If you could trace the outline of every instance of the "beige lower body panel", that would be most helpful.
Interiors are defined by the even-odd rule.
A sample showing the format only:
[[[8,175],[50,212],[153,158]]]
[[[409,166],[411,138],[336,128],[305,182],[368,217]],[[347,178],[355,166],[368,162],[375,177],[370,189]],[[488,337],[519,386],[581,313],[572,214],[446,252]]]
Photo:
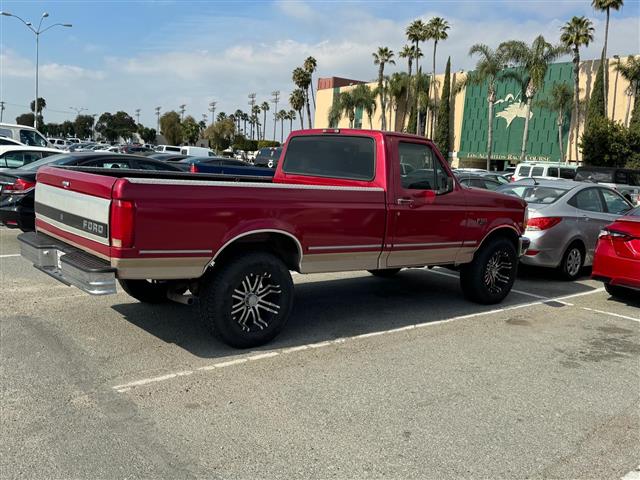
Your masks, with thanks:
[[[351,271],[377,269],[380,255],[379,251],[371,252],[326,253],[320,254],[309,254],[304,256],[301,265],[301,273],[319,273],[328,272]]]
[[[210,261],[210,257],[185,257],[159,258],[137,258],[133,259],[111,258],[111,266],[117,269],[117,277],[123,279],[146,279],[165,280],[198,278],[202,275],[206,267]]]

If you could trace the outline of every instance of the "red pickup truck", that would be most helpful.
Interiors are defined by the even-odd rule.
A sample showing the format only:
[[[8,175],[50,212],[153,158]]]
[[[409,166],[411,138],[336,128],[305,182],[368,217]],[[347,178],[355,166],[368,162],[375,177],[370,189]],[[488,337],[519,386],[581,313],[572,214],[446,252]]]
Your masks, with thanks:
[[[123,170],[89,171],[80,167],[40,169],[35,196],[36,231],[19,236],[22,254],[43,272],[92,294],[115,294],[117,281],[132,298],[153,303],[171,300],[189,303],[198,297],[203,320],[220,339],[234,347],[253,347],[269,341],[283,329],[294,301],[291,271],[306,273],[366,270],[378,277],[391,277],[403,268],[440,265],[459,266],[462,291],[468,299],[485,304],[500,302],[509,292],[515,279],[519,257],[529,245],[523,235],[527,219],[526,203],[517,198],[461,186],[432,142],[424,138],[399,133],[362,130],[317,129],[294,132],[288,139],[273,178]]]

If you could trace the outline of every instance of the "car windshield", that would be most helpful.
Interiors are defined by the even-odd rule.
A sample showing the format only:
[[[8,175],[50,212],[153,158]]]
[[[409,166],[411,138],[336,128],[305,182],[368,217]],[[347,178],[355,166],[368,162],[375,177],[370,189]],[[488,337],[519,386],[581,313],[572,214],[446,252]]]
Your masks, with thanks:
[[[31,146],[46,147],[47,143],[46,139],[39,134],[33,130],[26,130],[22,129],[24,130],[20,130],[20,139],[21,143]]]
[[[30,163],[20,168],[20,170],[34,171],[45,165],[59,165],[67,163],[71,161],[74,157],[70,155],[64,154],[59,154],[53,155]]]
[[[514,196],[520,197],[528,203],[539,204],[548,204],[553,203],[567,193],[570,189],[553,186],[527,185],[521,185],[515,186],[511,185],[509,186],[501,187],[498,192]]]

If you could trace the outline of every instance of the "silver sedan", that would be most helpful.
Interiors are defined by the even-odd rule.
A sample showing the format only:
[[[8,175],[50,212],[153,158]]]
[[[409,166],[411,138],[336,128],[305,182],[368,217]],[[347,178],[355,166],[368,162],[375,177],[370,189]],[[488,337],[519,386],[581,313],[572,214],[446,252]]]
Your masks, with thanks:
[[[601,185],[565,180],[546,180],[530,178],[499,187],[496,191],[520,197],[528,203],[529,219],[525,235],[531,240],[531,245],[520,261],[524,264],[558,269],[566,279],[572,280],[578,277],[583,266],[590,266],[600,230],[631,209],[632,205],[623,197],[612,189]]]

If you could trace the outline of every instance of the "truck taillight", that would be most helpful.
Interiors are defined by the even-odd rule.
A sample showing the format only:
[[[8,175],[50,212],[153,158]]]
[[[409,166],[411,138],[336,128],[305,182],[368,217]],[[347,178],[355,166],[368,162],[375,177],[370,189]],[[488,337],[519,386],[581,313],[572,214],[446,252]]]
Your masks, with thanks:
[[[110,218],[111,246],[119,248],[129,248],[133,247],[134,241],[134,224],[135,206],[132,201],[114,200],[111,205]]]

